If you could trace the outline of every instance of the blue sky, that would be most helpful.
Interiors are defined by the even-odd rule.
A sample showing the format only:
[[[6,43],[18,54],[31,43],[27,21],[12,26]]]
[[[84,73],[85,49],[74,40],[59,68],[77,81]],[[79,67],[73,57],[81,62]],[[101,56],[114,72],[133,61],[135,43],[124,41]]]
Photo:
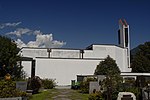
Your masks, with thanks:
[[[150,0],[0,0],[0,25],[7,23],[20,23],[14,27],[8,27],[0,29],[0,35],[6,35],[6,33],[12,32],[19,28],[26,28],[32,30],[40,30],[44,34],[49,33],[53,34],[53,39],[55,40],[62,41],[66,42],[65,48],[84,48],[92,44],[117,44],[118,42],[118,20],[121,18],[125,19],[130,26],[130,34],[131,48],[133,48],[140,44],[150,40]],[[20,38],[26,43],[35,40],[35,35],[24,35]],[[17,38],[13,35],[9,35],[13,40]]]

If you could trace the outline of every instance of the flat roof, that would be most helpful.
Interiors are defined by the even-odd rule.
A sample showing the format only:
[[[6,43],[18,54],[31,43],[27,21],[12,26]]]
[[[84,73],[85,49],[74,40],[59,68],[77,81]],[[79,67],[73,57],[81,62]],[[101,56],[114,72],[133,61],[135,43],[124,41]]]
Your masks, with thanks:
[[[121,72],[121,76],[150,76],[150,73],[138,73],[126,72]]]
[[[71,48],[49,48],[35,47],[22,47],[21,50],[24,48],[35,49],[58,49],[71,50],[93,50],[93,47],[92,49],[93,45],[97,45],[108,46],[115,46],[120,48],[124,48],[118,45],[112,44],[91,44],[91,45],[83,49]]]

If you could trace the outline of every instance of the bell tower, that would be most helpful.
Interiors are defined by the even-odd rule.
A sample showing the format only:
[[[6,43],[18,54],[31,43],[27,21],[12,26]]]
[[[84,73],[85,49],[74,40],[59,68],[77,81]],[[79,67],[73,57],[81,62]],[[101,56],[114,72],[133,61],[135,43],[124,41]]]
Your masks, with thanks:
[[[118,43],[120,47],[128,49],[127,50],[127,58],[128,66],[130,69],[130,45],[129,32],[129,26],[124,18],[123,20],[121,19],[120,18],[119,23],[118,37]]]

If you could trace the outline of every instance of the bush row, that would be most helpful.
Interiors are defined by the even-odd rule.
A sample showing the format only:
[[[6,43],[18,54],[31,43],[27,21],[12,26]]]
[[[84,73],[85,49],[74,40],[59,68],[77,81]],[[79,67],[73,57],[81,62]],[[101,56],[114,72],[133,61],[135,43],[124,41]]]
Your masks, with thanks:
[[[24,92],[18,89],[16,89],[16,82],[11,80],[11,79],[9,80],[0,80],[0,98],[16,97],[25,97],[27,96],[26,92]],[[56,86],[55,80],[51,79],[40,79],[40,78],[36,76],[32,78],[29,78],[27,81],[27,89],[29,90],[33,90],[33,94],[38,93],[40,88],[43,87],[45,89],[51,89]]]
[[[54,88],[56,84],[55,81],[56,80],[50,79],[40,79],[40,77],[36,76],[35,77],[28,79],[28,87],[27,85],[28,89],[33,90],[33,93],[38,93],[39,89],[42,87],[45,89],[50,89]]]
[[[26,92],[21,91],[17,89],[16,90],[15,82],[14,82],[10,80],[1,80],[0,83],[0,98],[14,97],[23,97],[27,96]]]
[[[42,79],[42,85],[44,89],[50,89],[54,88],[56,84],[54,79]]]

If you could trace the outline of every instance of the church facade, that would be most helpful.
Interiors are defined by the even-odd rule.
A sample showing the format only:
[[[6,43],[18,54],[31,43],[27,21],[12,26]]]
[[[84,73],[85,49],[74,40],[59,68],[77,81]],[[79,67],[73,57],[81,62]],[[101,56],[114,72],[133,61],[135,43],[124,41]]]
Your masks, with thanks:
[[[23,47],[20,51],[21,56],[31,58],[35,60],[35,75],[44,78],[56,79],[57,85],[69,85],[71,84],[71,80],[75,80],[76,79],[76,75],[93,75],[97,65],[107,57],[108,55],[115,60],[121,72],[131,72],[130,63],[130,56],[129,33],[129,26],[126,22],[125,20],[119,20],[119,28],[118,35],[119,43],[118,45],[106,44],[93,44],[84,49],[80,49],[60,48],[39,48]],[[27,76],[31,76],[31,70],[32,72],[31,66],[31,62],[26,61],[22,61],[22,65],[24,70],[27,74]]]

